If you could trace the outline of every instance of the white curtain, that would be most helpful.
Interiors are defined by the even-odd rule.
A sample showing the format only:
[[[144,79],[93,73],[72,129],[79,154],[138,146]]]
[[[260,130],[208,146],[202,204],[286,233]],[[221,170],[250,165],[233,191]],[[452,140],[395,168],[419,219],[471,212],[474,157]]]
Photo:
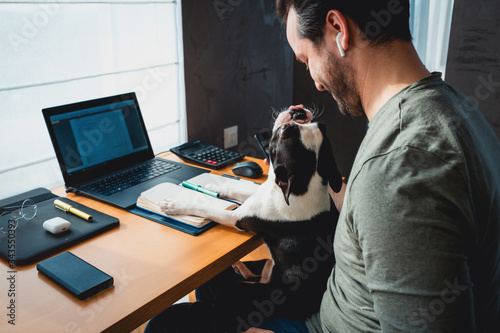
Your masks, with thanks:
[[[420,57],[428,70],[442,72],[444,77],[448,52],[452,16],[454,0],[411,0],[410,25],[414,44]]]
[[[90,2],[58,1],[12,1],[0,4],[0,153],[0,198],[38,187],[52,187],[63,184],[62,178],[41,112],[42,108],[102,97],[132,91],[136,91],[155,154],[185,141],[186,136],[180,5],[179,1],[115,0],[94,0]]]

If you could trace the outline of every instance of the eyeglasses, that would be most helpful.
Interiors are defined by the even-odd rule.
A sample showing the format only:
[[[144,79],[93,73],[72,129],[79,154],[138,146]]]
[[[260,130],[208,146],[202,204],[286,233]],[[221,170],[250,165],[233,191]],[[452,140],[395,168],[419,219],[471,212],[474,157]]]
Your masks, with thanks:
[[[4,210],[0,215],[0,232],[5,234],[9,232],[9,230],[16,230],[20,219],[24,219],[28,221],[32,219],[36,216],[37,210],[37,206],[32,199],[27,199],[19,206],[15,206],[3,207],[0,209]]]

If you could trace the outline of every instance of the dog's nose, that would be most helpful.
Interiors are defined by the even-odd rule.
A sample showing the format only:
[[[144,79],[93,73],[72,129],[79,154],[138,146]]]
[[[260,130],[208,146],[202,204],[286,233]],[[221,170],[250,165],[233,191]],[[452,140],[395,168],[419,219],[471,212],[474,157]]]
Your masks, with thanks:
[[[306,111],[304,109],[300,108],[301,109],[291,109],[289,110],[291,118],[294,120],[306,120],[308,119]]]

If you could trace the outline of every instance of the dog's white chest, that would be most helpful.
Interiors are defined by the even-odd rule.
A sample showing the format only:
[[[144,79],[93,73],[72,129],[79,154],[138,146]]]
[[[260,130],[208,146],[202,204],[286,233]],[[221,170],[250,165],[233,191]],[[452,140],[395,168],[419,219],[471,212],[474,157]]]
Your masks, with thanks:
[[[281,189],[274,183],[274,177],[270,177],[266,182],[261,185],[258,191],[244,202],[236,211],[239,218],[247,216],[255,216],[264,220],[289,221],[298,221],[307,220],[316,215],[322,212],[330,210],[330,201],[327,190],[327,187],[321,184],[321,180],[319,175],[315,174],[311,180],[307,193],[299,196],[293,195],[290,196],[290,205],[286,204]]]

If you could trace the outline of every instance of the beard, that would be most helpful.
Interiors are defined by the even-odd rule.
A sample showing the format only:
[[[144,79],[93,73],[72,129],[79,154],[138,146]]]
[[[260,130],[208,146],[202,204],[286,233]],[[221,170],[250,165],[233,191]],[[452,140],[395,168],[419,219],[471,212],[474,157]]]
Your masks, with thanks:
[[[323,73],[326,73],[323,86],[331,94],[338,106],[341,114],[350,116],[353,118],[363,118],[365,115],[362,105],[359,92],[354,77],[354,70],[351,65],[342,62],[331,53],[325,49],[325,54],[327,61],[326,66],[323,67]]]

